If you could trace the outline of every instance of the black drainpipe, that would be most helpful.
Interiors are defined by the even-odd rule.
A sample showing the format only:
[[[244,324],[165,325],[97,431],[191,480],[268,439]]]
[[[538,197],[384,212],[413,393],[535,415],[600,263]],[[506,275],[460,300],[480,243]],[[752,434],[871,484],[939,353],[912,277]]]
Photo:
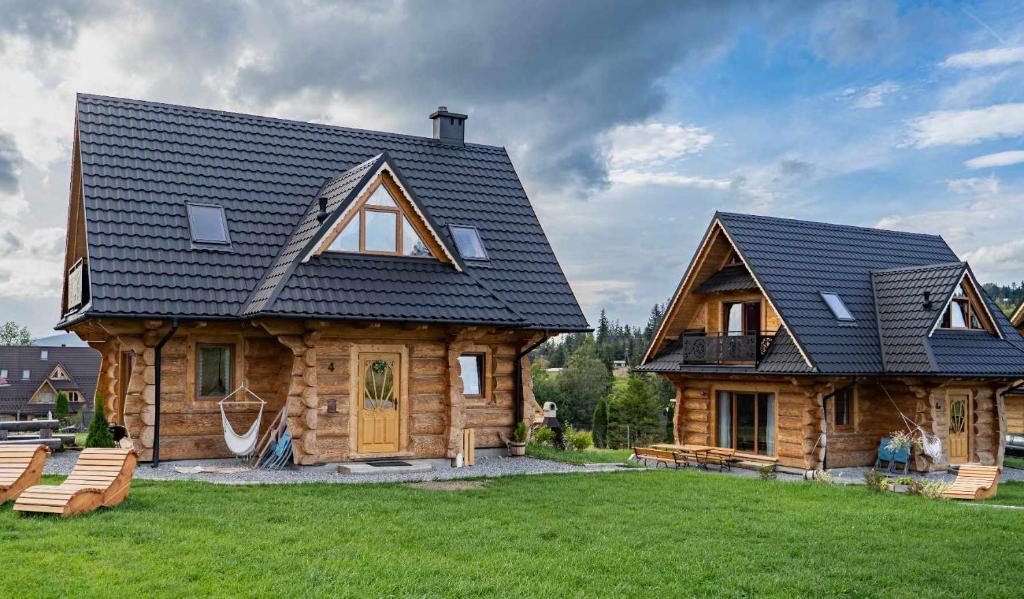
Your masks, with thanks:
[[[161,409],[161,386],[162,378],[161,367],[162,363],[161,354],[163,346],[168,342],[175,333],[179,325],[177,318],[173,318],[171,328],[155,347],[155,409],[153,450],[151,468],[159,467],[160,435]]]
[[[550,338],[550,334],[546,329],[542,338],[538,341],[516,354],[514,376],[514,397],[515,401],[514,414],[516,425],[523,420],[523,384],[521,364],[522,358],[526,356]]]
[[[827,404],[828,400],[843,391],[853,388],[859,384],[859,380],[855,377],[852,382],[824,396],[823,399],[824,429],[826,441],[823,445],[824,453],[822,463],[822,470],[827,470],[827,463],[828,449],[827,445],[828,435],[828,417]]]

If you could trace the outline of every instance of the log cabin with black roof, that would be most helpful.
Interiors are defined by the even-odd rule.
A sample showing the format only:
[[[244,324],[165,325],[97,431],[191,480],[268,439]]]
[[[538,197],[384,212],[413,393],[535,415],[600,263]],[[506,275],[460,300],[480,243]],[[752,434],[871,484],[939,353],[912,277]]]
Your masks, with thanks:
[[[25,346],[0,346],[0,421],[45,419],[55,411],[58,393],[64,393],[68,400],[69,413],[77,414],[94,395],[99,371],[100,357],[96,351],[87,347]]]
[[[504,148],[465,142],[466,116],[440,108],[432,114],[434,136],[419,137],[83,94],[77,100],[61,319],[58,328],[74,332],[103,354],[98,390],[113,421],[126,426],[144,460],[227,457],[218,401],[242,385],[267,401],[270,414],[286,407],[296,464],[389,457],[454,458],[471,429],[478,447],[501,447],[517,421],[532,418],[536,405],[531,392],[527,351],[559,332],[590,330]],[[228,418],[242,430],[252,422],[256,406],[235,406]]]
[[[664,374],[677,388],[674,433],[676,443],[731,448],[754,459],[770,458],[780,465],[800,469],[873,465],[881,439],[895,431],[916,431],[942,443],[941,457],[914,447],[911,464],[920,471],[938,470],[962,463],[1002,464],[1007,419],[1003,396],[1024,376],[1024,339],[982,289],[969,265],[961,261],[940,236],[740,214],[716,213],[676,291],[639,370]]]

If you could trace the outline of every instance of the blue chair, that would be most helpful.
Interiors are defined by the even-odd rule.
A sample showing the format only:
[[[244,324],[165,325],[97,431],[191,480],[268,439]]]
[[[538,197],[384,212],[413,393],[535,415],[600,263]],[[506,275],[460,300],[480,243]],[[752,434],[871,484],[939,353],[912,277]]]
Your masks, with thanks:
[[[894,451],[889,448],[890,438],[886,436],[881,438],[880,444],[878,450],[878,456],[873,469],[880,470],[884,461],[886,464],[886,474],[896,474],[898,468],[902,468],[902,474],[906,476],[909,472],[910,448],[901,448]]]

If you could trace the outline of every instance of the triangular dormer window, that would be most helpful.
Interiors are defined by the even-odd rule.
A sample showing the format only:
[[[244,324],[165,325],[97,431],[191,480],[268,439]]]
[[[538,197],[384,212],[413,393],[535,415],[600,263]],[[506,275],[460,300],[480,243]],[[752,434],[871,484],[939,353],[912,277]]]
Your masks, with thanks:
[[[382,173],[368,188],[368,193],[364,193],[345,213],[334,230],[339,232],[328,237],[323,251],[360,253],[414,257],[437,257],[423,238],[430,236],[420,216],[407,206],[397,186]]]
[[[966,273],[954,290],[938,324],[938,328],[958,330],[987,330],[994,333],[995,328],[991,318],[969,277]]]
[[[67,374],[62,367],[58,365],[54,369],[48,379],[55,380],[68,380],[69,378]]]

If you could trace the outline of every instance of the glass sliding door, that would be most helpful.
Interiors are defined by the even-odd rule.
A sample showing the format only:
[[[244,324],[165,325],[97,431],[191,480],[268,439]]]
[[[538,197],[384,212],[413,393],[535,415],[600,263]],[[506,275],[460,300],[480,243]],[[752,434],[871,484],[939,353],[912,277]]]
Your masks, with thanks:
[[[724,391],[718,393],[717,406],[717,439],[716,446],[724,448],[733,448],[733,422],[732,393]]]
[[[775,456],[776,414],[775,398],[773,393],[748,393],[719,391],[716,403],[716,447],[731,448],[741,452],[772,456]]]

